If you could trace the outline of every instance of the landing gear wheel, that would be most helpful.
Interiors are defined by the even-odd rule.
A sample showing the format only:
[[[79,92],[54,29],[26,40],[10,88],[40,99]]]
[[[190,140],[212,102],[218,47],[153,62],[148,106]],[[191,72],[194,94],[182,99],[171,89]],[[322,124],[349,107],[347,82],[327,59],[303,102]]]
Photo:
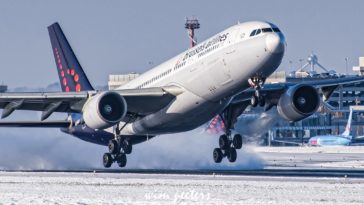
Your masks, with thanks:
[[[250,101],[252,107],[256,107],[258,104],[258,99],[254,94],[251,99],[251,103]]]
[[[121,154],[116,155],[115,159],[119,167],[125,167],[127,162],[127,159],[125,154],[119,153]]]
[[[235,148],[230,148],[227,152],[227,157],[229,161],[230,163],[231,161],[231,163],[236,161],[237,157],[237,153]]]
[[[128,140],[124,140],[122,143],[122,147],[125,154],[130,154],[132,151],[132,145]]]
[[[221,162],[223,158],[223,154],[221,149],[219,148],[215,148],[213,152],[213,158],[215,163],[219,163]]]
[[[228,149],[229,145],[229,140],[226,134],[222,135],[221,135],[219,139],[219,147],[224,150]]]
[[[111,154],[109,153],[105,153],[103,156],[103,164],[105,168],[107,168],[111,167],[112,163],[113,163],[113,159]]]
[[[236,134],[235,136],[234,134],[233,140],[232,142],[235,149],[241,149],[242,147],[243,142],[242,137],[240,134]]]
[[[108,147],[110,154],[117,154],[119,152],[119,148],[117,140],[113,139],[114,140],[110,140],[108,146]]]

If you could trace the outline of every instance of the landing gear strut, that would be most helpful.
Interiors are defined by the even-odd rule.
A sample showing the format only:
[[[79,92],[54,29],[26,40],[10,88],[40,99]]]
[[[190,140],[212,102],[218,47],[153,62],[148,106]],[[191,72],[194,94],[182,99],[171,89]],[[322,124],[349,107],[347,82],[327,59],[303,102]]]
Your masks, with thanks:
[[[262,107],[265,105],[265,100],[264,96],[261,95],[260,91],[265,82],[265,78],[259,77],[253,77],[249,80],[249,84],[255,89],[255,92],[251,99],[251,104],[254,108],[255,107],[258,105]]]
[[[126,156],[127,154],[131,154],[132,150],[132,145],[130,141],[127,138],[120,136],[120,131],[124,128],[127,123],[125,123],[125,124],[120,130],[119,128],[119,124],[116,126],[114,139],[110,140],[108,146],[108,150],[109,152],[104,154],[103,157],[103,164],[105,168],[109,168],[115,162],[117,163],[119,167],[125,167],[127,162],[127,158]]]
[[[225,156],[230,162],[235,162],[237,158],[237,154],[236,149],[241,149],[243,144],[243,139],[241,135],[237,134],[233,135],[232,130],[234,129],[234,125],[237,121],[237,117],[241,115],[245,109],[249,104],[245,102],[243,103],[231,104],[220,114],[220,118],[221,118],[224,124],[224,130],[225,134],[221,135],[219,139],[219,148],[215,148],[213,151],[213,159],[215,163],[220,163]]]

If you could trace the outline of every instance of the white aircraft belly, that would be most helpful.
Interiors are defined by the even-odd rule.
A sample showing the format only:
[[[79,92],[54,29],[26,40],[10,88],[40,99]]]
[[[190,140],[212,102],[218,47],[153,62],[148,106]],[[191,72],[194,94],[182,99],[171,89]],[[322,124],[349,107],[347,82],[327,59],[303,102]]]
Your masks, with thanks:
[[[220,112],[224,109],[228,102],[228,100],[221,102],[215,102],[207,101],[200,97],[190,92],[186,91],[186,92],[178,96],[175,101],[168,106],[164,109],[156,113],[146,116],[143,118],[134,122],[134,123],[127,125],[121,134],[128,135],[155,135],[179,132],[187,131],[198,127],[205,123],[209,120],[213,118],[216,114]]]

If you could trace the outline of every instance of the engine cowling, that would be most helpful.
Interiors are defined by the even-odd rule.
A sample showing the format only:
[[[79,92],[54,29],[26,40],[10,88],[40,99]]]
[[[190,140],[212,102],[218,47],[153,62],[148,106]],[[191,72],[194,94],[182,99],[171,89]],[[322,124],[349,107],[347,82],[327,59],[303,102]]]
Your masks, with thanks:
[[[320,104],[320,99],[319,95],[317,91],[313,86],[307,85],[299,84],[288,89],[285,93],[280,96],[277,107],[278,112],[282,118],[292,122],[299,121],[311,115],[316,112]]]
[[[125,99],[119,94],[115,92],[109,91],[110,92],[105,92],[98,94],[92,97],[88,101],[83,108],[83,119],[86,125],[91,128],[96,129],[103,129],[108,128],[112,126],[121,121],[123,117],[125,117],[127,110],[127,105]]]

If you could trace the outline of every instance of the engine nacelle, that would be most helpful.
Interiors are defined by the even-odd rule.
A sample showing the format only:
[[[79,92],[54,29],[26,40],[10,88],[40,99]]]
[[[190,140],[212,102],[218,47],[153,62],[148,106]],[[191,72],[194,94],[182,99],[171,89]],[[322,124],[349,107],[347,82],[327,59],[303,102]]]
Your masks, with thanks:
[[[299,84],[288,89],[285,93],[281,95],[277,105],[277,109],[281,117],[287,120],[292,122],[299,121],[311,115],[316,112],[320,104],[320,98],[316,88],[312,87],[313,86],[307,85]]]
[[[94,96],[84,105],[83,110],[83,120],[87,126],[93,129],[103,129],[108,128],[116,124],[121,121],[126,114],[127,110],[127,105],[125,99],[119,94],[115,92],[109,91],[110,92],[105,92],[98,94]]]

